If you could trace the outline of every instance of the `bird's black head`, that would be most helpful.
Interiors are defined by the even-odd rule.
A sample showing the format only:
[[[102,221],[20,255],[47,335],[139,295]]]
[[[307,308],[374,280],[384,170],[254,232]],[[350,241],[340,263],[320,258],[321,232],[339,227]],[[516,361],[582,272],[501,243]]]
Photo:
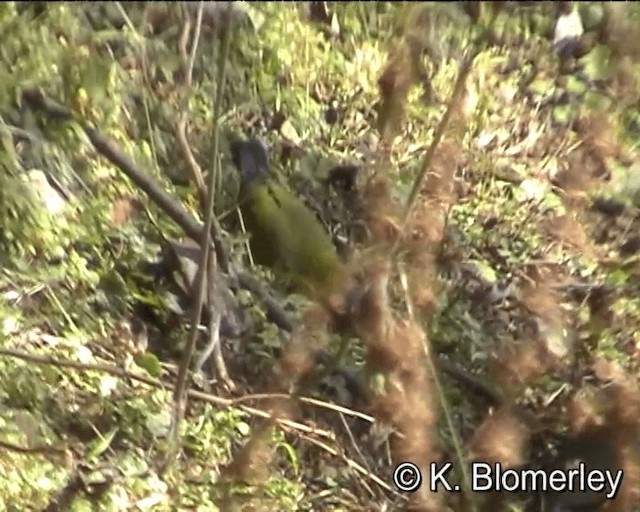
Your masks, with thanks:
[[[242,183],[248,183],[255,180],[264,178],[268,172],[269,168],[269,153],[266,145],[261,139],[252,139],[250,140],[236,140],[230,143],[230,150],[233,162],[240,174]]]

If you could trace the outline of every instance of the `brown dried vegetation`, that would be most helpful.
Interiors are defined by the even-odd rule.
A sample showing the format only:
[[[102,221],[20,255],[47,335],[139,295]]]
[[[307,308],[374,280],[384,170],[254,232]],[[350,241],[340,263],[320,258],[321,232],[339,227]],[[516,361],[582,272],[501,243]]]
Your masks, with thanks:
[[[452,101],[450,124],[431,159],[419,193],[405,218],[405,207],[392,195],[394,170],[387,153],[369,171],[359,189],[360,219],[366,227],[368,235],[354,260],[356,290],[348,300],[348,323],[354,335],[364,345],[368,370],[383,377],[383,384],[370,403],[370,411],[378,421],[391,427],[390,446],[393,463],[409,460],[425,468],[431,462],[442,460],[448,448],[442,446],[438,425],[441,404],[430,346],[425,327],[436,310],[441,289],[439,259],[450,209],[458,201],[457,170],[470,164],[459,141],[465,122],[462,96]],[[605,505],[607,511],[631,511],[638,498],[639,465],[637,439],[640,432],[640,395],[634,378],[599,361],[593,368],[598,378],[612,383],[604,389],[593,389],[577,381],[571,396],[557,397],[559,416],[548,422],[549,414],[541,413],[542,421],[532,421],[540,402],[527,404],[529,414],[523,414],[519,404],[525,391],[535,389],[539,379],[551,376],[567,377],[569,366],[581,367],[590,356],[570,335],[559,343],[553,336],[576,321],[564,311],[567,298],[560,285],[569,279],[568,273],[554,265],[530,264],[519,272],[518,310],[529,326],[518,338],[495,342],[495,350],[489,353],[489,373],[504,392],[504,400],[487,411],[467,441],[466,459],[500,464],[508,469],[533,465],[531,439],[542,430],[547,434],[568,426],[568,437],[601,436],[603,431],[614,432],[615,459],[625,471],[624,487],[618,499]],[[630,160],[617,142],[612,124],[604,115],[583,116],[573,127],[581,142],[559,157],[560,170],[551,177],[569,212],[541,218],[541,229],[564,251],[597,256],[582,216],[591,191],[609,178],[610,159]],[[387,151],[391,152],[391,142],[401,129],[407,98],[419,75],[409,43],[403,39],[392,51],[378,83],[380,92],[379,128]],[[316,350],[326,346],[325,334],[331,320],[322,309],[310,308],[302,325],[292,335],[279,362],[277,389],[303,390],[313,378]],[[250,475],[253,464],[266,466],[269,459],[264,436],[250,443],[236,461],[235,474]],[[445,493],[428,493],[426,484],[409,498],[409,509],[431,511],[446,510]],[[552,135],[519,142],[528,149],[521,153],[538,158],[554,152]],[[274,403],[275,417],[295,417],[296,411]],[[497,503],[494,495],[486,503]]]

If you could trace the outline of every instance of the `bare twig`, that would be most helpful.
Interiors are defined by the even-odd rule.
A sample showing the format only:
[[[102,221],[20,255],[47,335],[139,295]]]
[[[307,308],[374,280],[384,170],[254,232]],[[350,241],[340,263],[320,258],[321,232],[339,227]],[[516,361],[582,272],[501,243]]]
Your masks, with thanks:
[[[189,60],[187,69],[186,80],[187,85],[190,87],[192,83],[193,71],[195,63],[195,59],[197,52],[197,48],[199,43],[202,24],[203,13],[204,9],[204,1],[200,1],[198,5],[197,16],[194,35],[192,39],[192,46]],[[229,14],[231,7],[229,7],[228,14]],[[232,17],[229,15],[229,21]]]
[[[24,90],[23,98],[27,104],[33,108],[44,112],[53,119],[64,121],[70,121],[79,123],[95,149],[112,163],[123,171],[136,185],[148,195],[150,199],[184,230],[187,235],[196,240],[201,237],[203,226],[186,211],[182,204],[161,188],[155,180],[148,174],[142,171],[133,163],[131,159],[120,150],[115,142],[101,134],[82,119],[67,108],[48,98],[41,91],[33,90]]]
[[[229,376],[222,354],[219,333],[222,318],[220,312],[216,311],[214,296],[216,292],[214,275],[216,271],[213,258],[209,258],[206,282],[207,286],[209,314],[210,318],[208,333],[209,337],[207,347],[201,356],[197,364],[199,370],[212,352],[217,374],[221,380],[229,390],[235,390],[235,385]],[[207,198],[207,189],[204,182],[202,171],[194,156],[187,139],[188,106],[186,101],[183,101],[177,125],[176,136],[180,148],[186,161],[197,190],[201,210],[206,216]],[[197,18],[193,36],[190,55],[186,54],[186,48],[191,25],[191,17],[185,8],[185,21],[179,44],[179,51],[181,55],[184,77],[184,84],[187,91],[192,88],[193,70],[201,30],[204,2],[200,1],[198,5]],[[223,272],[228,273],[228,257],[220,235],[220,229],[214,217],[212,221],[214,244],[216,251],[216,256]]]
[[[296,396],[295,400],[322,408],[334,411],[343,415],[355,417],[371,423],[375,423],[375,418],[364,413],[335,404],[313,398],[301,396]],[[238,404],[246,401],[250,401],[254,400],[259,401],[289,398],[294,398],[289,395],[278,393],[266,393],[262,394],[256,394],[240,397],[233,399],[234,404]]]
[[[85,363],[29,353],[15,349],[0,348],[0,356],[12,357],[40,365],[45,365],[63,368],[69,368],[82,371],[98,371],[119,377],[123,379],[140,382],[158,389],[165,389],[171,392],[174,388],[171,384],[147,377],[135,374],[114,365]],[[188,396],[193,399],[223,407],[237,407],[251,416],[269,419],[273,419],[283,427],[330,439],[335,438],[331,432],[311,427],[295,421],[277,418],[263,410],[240,404],[241,400],[224,398],[195,390],[188,390]],[[282,398],[293,398],[282,394]]]
[[[219,332],[222,316],[219,310],[211,306],[209,308],[209,323],[208,327],[209,337],[209,341],[206,347],[199,356],[194,368],[196,372],[201,373],[204,365],[215,350],[220,344],[220,339]],[[206,381],[205,389],[209,390],[209,383]],[[209,298],[209,304],[212,304]]]
[[[190,147],[187,141],[187,123],[188,117],[186,101],[183,98],[176,130],[176,137],[180,148],[187,162],[193,180],[196,186],[201,208],[203,212],[206,205],[206,188],[201,169],[194,158]],[[191,17],[187,8],[184,9],[185,19],[180,39],[178,44],[182,62],[182,68],[184,85],[186,89],[190,89],[192,85],[193,67],[195,60],[202,20],[203,2],[199,2],[197,14],[197,21],[190,55],[187,54],[187,46],[191,29]]]
[[[480,36],[463,58],[453,90],[446,110],[438,125],[435,130],[431,144],[427,150],[419,173],[414,182],[405,206],[403,217],[403,224],[405,224],[410,215],[412,209],[427,174],[430,169],[433,158],[448,125],[453,112],[458,106],[465,88],[466,80],[471,70],[474,60],[479,53],[493,26],[498,10],[494,8],[485,29],[482,32]]]
[[[216,373],[222,383],[226,386],[229,391],[236,391],[236,385],[229,376],[227,368],[222,353],[220,339],[220,329],[222,318],[220,313],[215,306],[216,302],[214,300],[213,295],[217,291],[211,287],[209,298],[209,315],[210,319],[209,326],[209,334],[210,336],[209,345],[213,350],[213,356]]]
[[[387,483],[371,472],[353,460],[341,453],[339,451],[323,442],[313,438],[304,435],[301,437],[330,454],[343,460],[347,465],[358,473],[368,478],[387,491],[395,494],[399,494],[397,491],[390,487]]]
[[[206,200],[207,194],[202,171],[194,156],[187,139],[187,120],[186,116],[181,116],[178,122],[176,133],[176,139],[186,161],[191,174],[195,182],[201,208],[204,210],[206,206]],[[222,241],[221,229],[217,219],[214,217],[212,223],[212,233],[218,264],[223,273],[229,274],[230,270],[228,252]]]
[[[364,467],[371,473],[371,469],[368,464],[357,442],[349,425],[341,413],[340,419],[352,445],[362,462]]]
[[[405,223],[409,217],[416,199],[420,191],[425,178],[428,172],[431,168],[431,163],[436,151],[447,128],[453,111],[457,108],[460,103],[460,99],[464,91],[467,77],[472,67],[473,62],[478,52],[478,48],[467,53],[462,62],[447,108],[435,130],[431,144],[427,150],[420,170],[414,181],[413,185],[406,203],[403,215],[403,223]]]
[[[200,240],[201,244],[201,255],[195,280],[197,284],[195,301],[192,309],[191,324],[188,341],[178,375],[174,395],[174,412],[172,430],[174,441],[178,440],[180,423],[184,415],[187,399],[186,393],[188,369],[195,349],[197,337],[197,328],[199,324],[204,300],[205,282],[209,258],[216,257],[209,250],[210,233],[214,215],[215,183],[216,174],[215,169],[209,173],[208,192],[206,210],[205,226]],[[218,121],[220,117],[222,102],[222,98],[226,76],[226,63],[229,52],[232,28],[231,9],[232,4],[230,3],[227,11],[228,23],[223,36],[219,60],[216,97],[214,105],[214,117],[213,152],[214,156],[213,161],[215,166],[218,161],[215,157],[218,151],[219,141]]]
[[[68,452],[64,449],[46,445],[43,445],[31,447],[24,447],[0,440],[0,449],[8,450],[15,453],[28,455],[39,454],[47,456],[48,455],[61,455],[63,456]]]
[[[196,187],[201,208],[203,208],[206,204],[206,188],[201,170],[194,158],[187,141],[187,116],[184,114],[180,114],[176,129],[176,140],[181,151],[187,162],[187,167],[190,171],[190,173]]]

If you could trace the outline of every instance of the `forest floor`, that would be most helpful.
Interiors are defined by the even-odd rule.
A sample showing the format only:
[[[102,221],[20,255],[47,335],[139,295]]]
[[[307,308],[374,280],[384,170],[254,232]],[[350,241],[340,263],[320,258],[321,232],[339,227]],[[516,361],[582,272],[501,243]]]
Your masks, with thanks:
[[[235,3],[228,52],[221,40],[225,2],[208,3],[199,26],[196,3],[186,9],[189,21],[171,3],[32,3],[0,5],[0,106],[0,231],[0,510],[396,510],[410,503],[423,510],[539,510],[571,506],[566,497],[521,494],[475,495],[459,469],[453,477],[467,492],[418,499],[394,488],[391,471],[400,461],[497,461],[505,467],[556,467],[577,456],[595,467],[625,469],[623,488],[607,510],[633,510],[638,476],[640,325],[640,178],[637,145],[640,115],[635,63],[618,60],[609,45],[597,44],[576,62],[561,67],[551,41],[556,12],[548,5],[505,9],[490,23],[491,43],[482,39],[468,14],[447,4],[337,3],[323,10],[324,3]],[[233,390],[209,370],[194,379],[177,458],[170,459],[173,388],[189,330],[190,294],[175,275],[193,262],[167,258],[167,240],[184,242],[185,230],[89,140],[83,122],[93,125],[197,219],[204,219],[193,182],[193,158],[206,173],[216,172],[215,212],[232,266],[253,274],[295,324],[310,327],[318,307],[286,289],[270,271],[250,265],[236,213],[237,180],[228,155],[228,142],[238,136],[262,136],[270,145],[273,166],[329,229],[343,259],[360,273],[367,297],[382,274],[390,280],[381,313],[349,341],[339,367],[320,383],[290,392],[282,383],[297,376],[288,343],[295,337],[265,313],[264,302],[244,288],[233,291],[242,313],[242,335],[220,337]],[[78,116],[67,121],[35,108],[28,93],[37,89]],[[462,88],[454,93],[467,51],[477,52]],[[334,333],[323,332],[324,349],[331,353],[345,342]],[[382,316],[391,327],[384,342],[372,335]],[[264,421],[276,409],[280,417],[275,426]]]

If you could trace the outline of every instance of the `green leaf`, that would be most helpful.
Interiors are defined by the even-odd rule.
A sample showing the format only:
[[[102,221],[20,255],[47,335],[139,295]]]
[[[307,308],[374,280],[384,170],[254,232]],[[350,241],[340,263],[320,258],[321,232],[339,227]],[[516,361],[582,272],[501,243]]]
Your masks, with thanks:
[[[487,284],[494,284],[498,281],[497,276],[494,270],[487,262],[479,260],[472,260],[468,262],[474,271],[475,270],[476,275],[481,279]]]
[[[571,119],[573,111],[570,105],[558,105],[553,110],[553,119],[557,122],[563,124],[567,123]]]
[[[296,145],[301,145],[302,141],[297,131],[293,125],[290,120],[286,120],[283,124],[280,130],[283,136],[291,142]]]
[[[89,445],[86,458],[91,459],[99,456],[107,450],[111,444],[115,436],[119,429],[116,427],[107,434],[105,436],[99,435],[97,439]]]
[[[567,91],[576,95],[581,96],[586,93],[587,89],[587,84],[583,81],[572,75],[569,75],[567,79],[566,88]]]
[[[279,443],[278,447],[284,449],[290,461],[295,475],[298,475],[299,471],[299,461],[296,450],[288,443]]]
[[[167,411],[162,411],[155,414],[150,414],[147,418],[146,425],[149,430],[154,436],[159,437],[163,437],[167,435],[169,431],[171,425],[172,419],[171,414]]]
[[[248,436],[251,430],[251,429],[249,424],[243,421],[240,421],[236,426],[238,432],[244,436]]]
[[[158,358],[152,353],[146,352],[135,357],[135,361],[137,365],[144,369],[147,373],[153,377],[157,378],[161,376],[162,370],[161,364]]]
[[[597,45],[583,58],[584,62],[584,72],[591,80],[605,80],[611,77],[610,62],[611,52],[607,45]]]

